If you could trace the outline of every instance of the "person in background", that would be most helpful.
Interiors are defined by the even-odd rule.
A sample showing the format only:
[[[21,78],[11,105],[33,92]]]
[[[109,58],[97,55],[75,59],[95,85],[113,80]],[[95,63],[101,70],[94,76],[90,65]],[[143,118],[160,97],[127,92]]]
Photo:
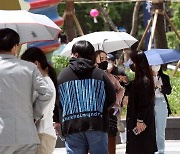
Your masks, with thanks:
[[[62,119],[62,132],[65,138],[65,143],[66,149],[68,154],[88,154],[88,151],[93,154],[108,154],[108,138],[107,134],[108,128],[108,109],[112,107],[116,99],[115,90],[112,84],[106,75],[103,70],[96,68],[95,63],[95,52],[94,48],[90,42],[86,41],[78,41],[73,45],[72,50],[72,58],[70,59],[70,63],[68,67],[62,70],[58,76],[59,89],[60,97],[60,108]]]
[[[111,72],[111,74],[118,76],[120,75],[125,77],[124,78],[123,80],[127,82],[128,80],[124,70],[117,67],[116,64],[116,60],[115,56],[111,54],[107,54],[108,60],[108,67],[110,68]]]
[[[133,51],[130,55],[131,60],[130,64],[130,68],[134,71],[135,71],[135,78],[130,89],[129,94],[127,110],[127,115],[126,119],[127,127],[127,136],[126,153],[131,154],[154,154],[155,151],[157,151],[156,140],[155,122],[154,111],[154,84],[152,72],[151,68],[150,68],[145,54],[141,51]]]
[[[128,84],[128,80],[127,75],[126,75],[124,70],[118,68],[115,64],[116,60],[115,56],[111,54],[107,54],[108,60],[108,69],[107,67],[108,72],[109,72],[114,75],[115,78],[119,81],[121,86],[125,89],[126,89],[126,85]],[[120,140],[121,138],[121,143],[126,143],[126,129],[122,121],[121,120],[121,116],[123,108],[123,106],[126,106],[126,103],[124,103],[126,98],[127,97],[123,97],[123,98],[121,103],[120,114],[118,114],[117,119],[117,127],[119,132]]]
[[[115,154],[116,152],[116,135],[118,130],[117,127],[117,116],[120,114],[121,106],[122,99],[124,95],[124,89],[120,84],[118,80],[111,74],[112,66],[108,68],[108,60],[106,52],[101,50],[97,50],[99,51],[96,51],[96,61],[97,67],[105,71],[106,74],[114,86],[116,90],[116,102],[114,106],[110,109],[109,110],[109,124],[108,141],[108,146],[109,154]]]
[[[18,33],[13,30],[8,28],[3,28],[5,29],[0,29],[0,88],[0,154],[35,154],[39,143],[39,140],[34,120],[37,121],[42,118],[45,110],[50,100],[51,100],[53,91],[49,86],[44,80],[40,72],[37,68],[37,66],[32,63],[19,59],[15,57],[20,39]],[[35,90],[38,94],[34,102],[32,97]]]
[[[45,55],[41,49],[34,47],[28,49],[22,54],[21,59],[34,63],[40,71],[44,79],[53,90],[53,96],[51,100],[50,100],[45,112],[43,118],[39,120],[36,124],[37,129],[40,140],[40,146],[39,146],[37,151],[36,154],[52,154],[54,150],[56,143],[56,135],[55,130],[53,126],[53,112],[55,105],[55,101],[56,103],[59,99],[58,91],[57,85],[58,86],[57,82],[57,78],[55,70],[48,63]]]
[[[171,112],[169,105],[168,100],[166,95],[169,95],[171,92],[171,86],[169,76],[164,74],[162,70],[161,65],[155,65],[157,66],[152,66],[154,80],[155,90],[155,104],[154,108],[155,112],[155,116],[156,132],[156,139],[158,151],[159,154],[164,154],[165,150],[165,131],[167,119],[168,115],[172,113]]]
[[[60,54],[66,46],[67,44],[67,38],[65,34],[64,35],[60,33],[58,37],[60,39],[60,43],[61,43],[60,47],[52,53],[53,56],[57,55],[61,55]]]

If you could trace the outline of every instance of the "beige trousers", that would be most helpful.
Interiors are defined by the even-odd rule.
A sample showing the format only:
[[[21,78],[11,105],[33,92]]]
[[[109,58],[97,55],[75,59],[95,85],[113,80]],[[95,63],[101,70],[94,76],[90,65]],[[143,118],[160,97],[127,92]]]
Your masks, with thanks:
[[[55,138],[52,136],[47,134],[41,133],[39,133],[40,144],[37,150],[36,154],[53,154],[53,152],[55,148],[56,142],[56,138]]]
[[[36,150],[37,150],[38,144],[26,144],[28,145],[24,145],[10,146],[0,146],[0,154],[35,154]]]

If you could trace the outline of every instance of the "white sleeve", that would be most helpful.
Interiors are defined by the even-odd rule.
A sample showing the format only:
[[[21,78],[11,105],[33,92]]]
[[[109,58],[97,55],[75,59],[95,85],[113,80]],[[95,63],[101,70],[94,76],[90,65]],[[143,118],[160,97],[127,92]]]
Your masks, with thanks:
[[[46,81],[43,78],[41,74],[37,68],[35,68],[33,72],[33,92],[36,91],[38,95],[37,96],[35,99],[33,106],[34,114],[34,119],[37,120],[43,117],[43,114],[46,107],[51,99],[53,95],[53,91]]]

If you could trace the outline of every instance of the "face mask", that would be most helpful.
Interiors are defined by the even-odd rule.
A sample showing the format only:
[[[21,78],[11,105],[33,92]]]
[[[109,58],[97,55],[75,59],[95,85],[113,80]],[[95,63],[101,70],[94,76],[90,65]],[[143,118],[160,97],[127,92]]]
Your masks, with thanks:
[[[135,69],[134,64],[130,64],[129,66],[132,71],[135,72]]]
[[[107,69],[109,70],[112,69],[113,66],[111,62],[109,62],[108,65]]]
[[[106,61],[104,61],[100,63],[96,63],[98,64],[98,68],[102,69],[103,70],[107,70],[108,62]]]
[[[154,65],[153,67],[152,65],[152,69],[154,72],[158,72],[160,69],[161,65]]]

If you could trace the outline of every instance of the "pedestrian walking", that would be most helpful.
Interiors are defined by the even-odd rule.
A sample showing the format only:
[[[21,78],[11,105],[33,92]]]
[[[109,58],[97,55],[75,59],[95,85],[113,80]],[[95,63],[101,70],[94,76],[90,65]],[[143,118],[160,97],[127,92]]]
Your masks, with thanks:
[[[156,139],[158,151],[158,153],[164,154],[165,150],[165,131],[167,119],[168,115],[172,113],[171,112],[169,105],[168,100],[166,95],[169,95],[171,92],[171,86],[169,76],[163,73],[161,66],[162,65],[154,65],[156,66],[152,66],[154,80],[155,90],[155,104],[154,108],[155,112],[155,116],[156,132]]]
[[[37,148],[39,143],[39,139],[34,121],[37,121],[43,117],[45,109],[49,102],[52,97],[52,90],[49,86],[44,80],[41,74],[36,65],[32,63],[21,60],[15,57],[18,47],[20,38],[18,34],[14,30],[7,28],[3,28],[5,29],[0,29],[0,154],[35,154]],[[33,103],[33,93],[36,91],[38,94]]]
[[[108,109],[112,107],[115,102],[115,90],[112,84],[102,69],[96,68],[95,63],[95,52],[94,48],[90,42],[86,41],[78,41],[73,45],[72,50],[72,57],[69,66],[61,71],[58,77],[59,88],[60,98],[60,109],[62,113],[62,123],[61,121],[62,128],[62,132],[65,138],[65,143],[66,149],[68,154],[87,154],[89,150],[89,152],[93,154],[108,154],[108,137],[107,133],[108,129]]]
[[[126,153],[131,154],[152,154],[157,150],[156,143],[155,127],[154,108],[154,85],[152,71],[150,67],[149,66],[147,59],[145,55],[142,51],[134,51],[130,53],[131,62],[130,67],[134,72],[135,70],[135,78],[130,89],[128,98],[127,115],[126,119],[127,125],[127,136]]]

